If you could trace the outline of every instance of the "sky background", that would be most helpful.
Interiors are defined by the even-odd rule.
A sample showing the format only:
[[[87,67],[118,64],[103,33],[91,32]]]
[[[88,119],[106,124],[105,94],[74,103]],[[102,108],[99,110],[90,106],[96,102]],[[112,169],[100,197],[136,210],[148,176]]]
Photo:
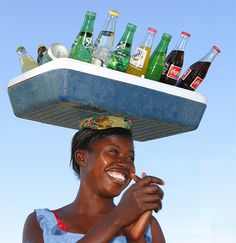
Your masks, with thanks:
[[[162,1],[154,0],[139,1],[135,0],[106,0],[92,1],[70,0],[62,1],[50,0],[32,1],[28,0],[16,1],[0,0],[0,44],[1,48],[0,61],[0,218],[0,228],[1,242],[8,243],[21,242],[22,228],[27,215],[37,208],[46,208],[55,209],[73,201],[80,184],[69,165],[70,155],[70,141],[76,130],[58,127],[18,118],[14,115],[7,92],[7,84],[14,77],[20,74],[20,67],[15,48],[20,45],[24,45],[29,53],[36,59],[36,51],[39,44],[43,43],[47,45],[58,42],[70,47],[79,31],[86,11],[90,10],[97,13],[94,29],[94,37],[96,38],[106,18],[108,9],[115,9],[121,13],[116,27],[115,43],[116,45],[128,22],[138,25],[134,39],[133,50],[138,46],[149,26],[156,28],[158,31],[152,47],[156,47],[164,32],[173,35],[167,52],[173,48],[182,31],[190,32],[191,36],[186,48],[183,70],[202,57],[213,45],[217,45],[222,51],[215,59],[204,81],[197,90],[207,98],[207,108],[197,130],[179,135],[146,142],[135,142],[137,171],[155,175],[165,180],[166,184],[163,188],[165,192],[162,211],[155,215],[162,227],[167,243],[236,243],[236,125],[236,112],[235,47],[236,5],[234,0],[201,0],[195,1],[183,0],[179,1],[171,0]]]

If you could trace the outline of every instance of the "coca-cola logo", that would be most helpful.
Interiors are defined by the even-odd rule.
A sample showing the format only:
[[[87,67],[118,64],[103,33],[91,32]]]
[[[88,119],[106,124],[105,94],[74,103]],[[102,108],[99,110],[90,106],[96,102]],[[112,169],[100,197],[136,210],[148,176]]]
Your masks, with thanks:
[[[181,70],[181,68],[172,64],[170,67],[169,71],[168,71],[167,75],[169,78],[177,80],[180,74]]]

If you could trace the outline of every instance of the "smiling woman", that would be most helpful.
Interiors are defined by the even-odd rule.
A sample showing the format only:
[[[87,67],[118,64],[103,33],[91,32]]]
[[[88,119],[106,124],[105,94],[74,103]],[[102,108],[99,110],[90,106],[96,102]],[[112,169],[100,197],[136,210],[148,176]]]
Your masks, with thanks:
[[[151,214],[152,210],[159,211],[162,205],[163,192],[159,186],[164,184],[162,180],[153,176],[145,176],[141,179],[135,175],[134,154],[134,149],[131,129],[132,125],[132,121],[122,118],[105,116],[107,117],[91,118],[83,120],[80,124],[80,130],[74,136],[72,140],[71,159],[72,168],[80,178],[80,187],[77,195],[74,201],[70,204],[56,210],[42,209],[38,209],[29,215],[25,223],[23,235],[23,242],[43,242],[47,243],[52,242],[76,242],[103,243],[112,242],[117,243],[134,242],[138,243],[147,242],[164,243],[165,241],[160,227],[157,221]],[[118,204],[114,205],[114,197],[118,196],[129,184],[132,179],[135,179],[136,183],[130,186],[126,191]]]

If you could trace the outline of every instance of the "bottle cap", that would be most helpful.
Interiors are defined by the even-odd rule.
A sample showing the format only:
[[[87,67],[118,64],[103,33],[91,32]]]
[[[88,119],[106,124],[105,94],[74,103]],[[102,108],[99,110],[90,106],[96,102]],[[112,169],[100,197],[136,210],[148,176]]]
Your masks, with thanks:
[[[128,23],[126,27],[127,29],[135,31],[137,27],[136,25],[129,23]]]
[[[173,36],[167,33],[163,33],[162,37],[169,39],[173,38],[171,37]]]
[[[222,51],[218,48],[218,47],[214,45],[215,46],[211,47],[219,53]]]
[[[43,44],[40,44],[38,47],[37,51],[39,51],[40,48],[45,48],[47,47]]]
[[[119,16],[119,12],[118,12],[114,10],[110,10],[107,12],[111,15],[118,17]]]
[[[181,34],[187,36],[187,37],[191,37],[192,36],[188,33],[186,32],[181,32]]]
[[[86,16],[90,17],[91,18],[95,18],[96,17],[96,13],[91,11],[86,11]]]
[[[17,52],[21,49],[25,49],[24,46],[19,46],[16,48],[16,52]]]
[[[148,31],[155,33],[157,33],[157,30],[151,27],[148,27]]]

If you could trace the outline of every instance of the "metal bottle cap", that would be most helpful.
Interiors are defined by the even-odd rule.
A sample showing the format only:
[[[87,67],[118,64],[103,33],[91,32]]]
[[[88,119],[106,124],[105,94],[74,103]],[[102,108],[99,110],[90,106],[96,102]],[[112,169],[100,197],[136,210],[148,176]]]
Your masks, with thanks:
[[[110,10],[107,12],[111,15],[118,17],[119,16],[119,12],[118,12],[114,10]]]

